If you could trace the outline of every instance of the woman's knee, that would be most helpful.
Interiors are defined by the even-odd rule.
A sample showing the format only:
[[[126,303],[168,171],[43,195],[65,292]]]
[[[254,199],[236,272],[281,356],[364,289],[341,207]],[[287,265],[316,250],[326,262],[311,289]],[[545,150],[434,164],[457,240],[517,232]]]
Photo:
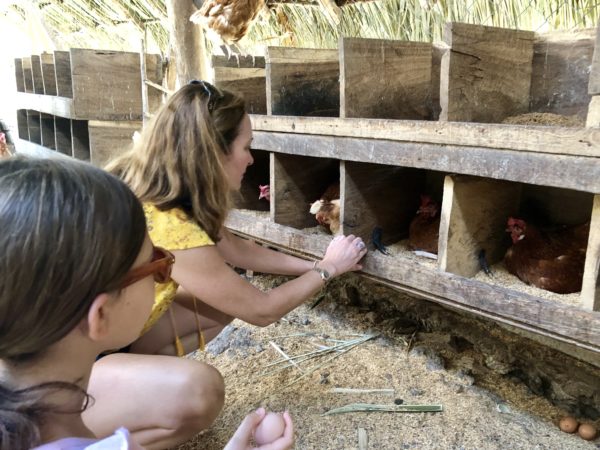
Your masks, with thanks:
[[[177,422],[172,425],[180,432],[192,436],[198,432],[209,427],[216,419],[223,407],[225,394],[224,380],[218,370],[211,366],[203,363],[191,360],[182,360],[182,367],[178,372],[174,399],[172,404],[176,410],[170,417]]]

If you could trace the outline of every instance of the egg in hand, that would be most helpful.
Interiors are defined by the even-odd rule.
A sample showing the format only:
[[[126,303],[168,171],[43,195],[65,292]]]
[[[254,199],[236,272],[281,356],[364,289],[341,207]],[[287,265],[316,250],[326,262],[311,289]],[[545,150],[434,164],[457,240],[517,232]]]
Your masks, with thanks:
[[[265,415],[265,416],[256,429],[254,433],[254,439],[257,445],[266,445],[278,439],[283,435],[285,428],[285,422],[281,414],[270,412]]]

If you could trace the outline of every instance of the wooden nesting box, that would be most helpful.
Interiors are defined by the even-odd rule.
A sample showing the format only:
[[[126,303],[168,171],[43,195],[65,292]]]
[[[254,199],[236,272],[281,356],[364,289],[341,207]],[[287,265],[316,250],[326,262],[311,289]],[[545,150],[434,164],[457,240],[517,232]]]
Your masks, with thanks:
[[[260,150],[252,150],[252,155],[255,162],[247,168],[239,193],[239,195],[236,199],[236,207],[242,209],[247,209],[257,211],[270,211],[270,202],[265,199],[259,199],[259,186],[263,185],[268,185],[270,181],[270,156],[268,152]]]
[[[266,79],[265,58],[248,56],[239,58],[239,66],[237,60],[223,56],[213,55],[212,60],[212,65],[214,73],[214,81],[216,86],[240,94],[245,99],[246,103],[247,112],[251,114],[266,114],[267,110],[266,103]]]

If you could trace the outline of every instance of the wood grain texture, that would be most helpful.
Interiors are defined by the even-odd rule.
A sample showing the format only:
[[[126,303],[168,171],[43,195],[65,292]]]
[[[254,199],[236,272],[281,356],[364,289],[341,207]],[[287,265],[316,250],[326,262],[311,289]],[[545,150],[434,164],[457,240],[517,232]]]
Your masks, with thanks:
[[[375,163],[434,170],[442,172],[469,175],[548,186],[553,186],[600,194],[600,158],[529,153],[525,152],[478,147],[467,147],[452,145],[443,145],[341,137],[254,131],[253,148],[281,153]]]
[[[440,99],[441,109],[440,120],[470,122],[499,123],[506,117],[528,112],[532,66],[534,32],[514,30],[459,23],[448,23],[444,31],[444,41],[452,48],[442,58]]]
[[[72,154],[73,158],[79,159],[85,161],[90,161],[90,149],[88,127],[88,122],[84,120],[71,120]]]
[[[596,31],[594,50],[592,61],[592,65],[590,69],[589,81],[588,86],[588,94],[593,95],[600,94],[600,27],[598,27]]]
[[[54,51],[55,74],[57,89],[57,95],[61,97],[73,98],[70,55],[69,51]]]
[[[22,59],[20,58],[15,58],[14,60],[15,74],[15,78],[17,90],[17,92],[25,92],[25,83],[23,71],[23,66]]]
[[[521,184],[461,176],[447,176],[445,181],[440,224],[440,233],[438,253],[438,261],[440,270],[466,277],[474,277],[481,269],[478,259],[479,252],[484,249],[487,261],[491,265],[503,259],[507,244],[506,227],[507,218],[517,213],[520,200]]]
[[[30,93],[34,93],[33,75],[32,70],[32,62],[31,57],[23,57],[22,60],[23,75],[24,79],[25,92]]]
[[[55,128],[56,150],[62,154],[69,156],[72,156],[72,148],[71,125],[71,119],[55,116]]]
[[[339,117],[339,60],[337,50],[310,49],[275,47],[268,47],[266,57],[266,89],[267,113],[274,115],[324,116]]]
[[[30,93],[17,93],[16,97],[16,101],[20,108],[27,109],[32,109],[49,114],[69,118],[74,117],[73,108],[73,100],[69,98],[43,95]]]
[[[43,81],[42,70],[41,59],[39,55],[31,55],[31,65],[33,81],[33,85],[34,93],[39,94],[44,94],[44,86]]]
[[[520,292],[484,283],[423,266],[401,257],[392,258],[372,252],[368,254],[364,262],[362,273],[370,278],[414,295],[463,310],[585,348],[600,353],[600,317],[598,313],[542,299]],[[252,214],[248,215],[238,211],[232,211],[229,215],[226,224],[232,230],[269,244],[276,245],[300,255],[315,258],[322,257],[331,238],[307,233],[267,221],[256,221]]]
[[[70,53],[71,57],[71,71],[73,90],[73,111],[76,118],[114,121],[119,120],[140,120],[142,116],[142,98],[140,68],[140,59],[137,53],[91,50],[87,49],[72,49]],[[160,65],[160,58],[156,55],[147,55],[146,60],[147,77],[150,81],[160,84],[162,76]],[[161,94],[158,90],[152,89],[148,91],[149,108],[150,112],[156,110],[161,100]]]
[[[28,141],[29,140],[29,136],[27,114],[27,110],[23,109],[18,109],[16,112],[18,135],[20,139]]]
[[[44,94],[49,95],[57,95],[56,72],[55,70],[54,55],[53,53],[42,53],[40,56],[43,82],[44,88]]]
[[[102,167],[113,158],[120,155],[131,147],[133,134],[137,131],[142,131],[142,121],[113,122],[103,121],[88,121],[89,145],[90,162],[98,167]]]
[[[319,199],[322,194],[331,183],[339,181],[339,161],[325,158],[303,157],[281,154],[273,154],[270,179],[271,191],[271,217],[274,222],[296,228],[313,227],[317,225],[314,215],[310,214],[310,204]]]
[[[589,79],[595,40],[595,30],[584,30],[574,33],[546,33],[537,36],[534,45],[534,50],[531,81],[531,95],[530,112],[548,112],[567,116],[576,115],[585,119],[590,98],[587,87]]]
[[[41,136],[40,113],[33,110],[27,110],[27,122],[29,137],[29,141],[41,145]]]
[[[401,121],[377,119],[350,119],[307,117],[280,117],[251,115],[253,130],[289,133],[296,133],[410,142],[431,143],[464,147],[484,147],[516,150],[539,153],[550,153],[564,155],[600,156],[600,130],[581,128],[569,128],[533,126],[416,121]]]
[[[266,99],[266,72],[264,68],[244,68],[214,67],[215,84],[217,87],[237,93],[245,99],[247,112],[251,114],[267,114]]]
[[[372,231],[377,225],[383,229],[383,244],[388,245],[408,236],[408,227],[419,205],[419,194],[424,191],[425,179],[425,171],[385,165],[341,161],[341,217],[344,234],[353,234],[361,237],[365,243],[372,243]]]
[[[356,38],[341,38],[339,46],[340,52],[340,117],[350,117],[427,120],[432,118],[432,45],[428,43]]]
[[[581,297],[582,301],[582,306],[586,309],[594,311],[600,311],[600,195],[595,195],[593,204],[589,238],[586,256]]]

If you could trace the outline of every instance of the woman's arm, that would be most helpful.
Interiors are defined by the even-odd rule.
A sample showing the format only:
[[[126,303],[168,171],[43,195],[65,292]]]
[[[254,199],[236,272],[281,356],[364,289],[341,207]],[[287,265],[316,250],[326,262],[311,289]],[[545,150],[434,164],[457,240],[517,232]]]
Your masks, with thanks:
[[[300,275],[305,273],[311,269],[313,265],[313,261],[309,261],[280,252],[274,251],[255,243],[254,241],[243,239],[233,234],[227,229],[223,228],[221,233],[222,239],[217,244],[217,248],[225,260],[234,266],[259,272],[286,275]]]
[[[324,283],[319,273],[311,269],[301,276],[267,292],[258,289],[241,277],[226,264],[218,249],[213,246],[208,246],[172,252],[176,258],[171,277],[190,293],[209,305],[227,314],[258,326],[266,326],[279,319],[309,298],[321,288]],[[362,269],[358,262],[366,252],[361,240],[351,235],[332,241],[323,260],[318,265],[333,277],[349,271]]]

